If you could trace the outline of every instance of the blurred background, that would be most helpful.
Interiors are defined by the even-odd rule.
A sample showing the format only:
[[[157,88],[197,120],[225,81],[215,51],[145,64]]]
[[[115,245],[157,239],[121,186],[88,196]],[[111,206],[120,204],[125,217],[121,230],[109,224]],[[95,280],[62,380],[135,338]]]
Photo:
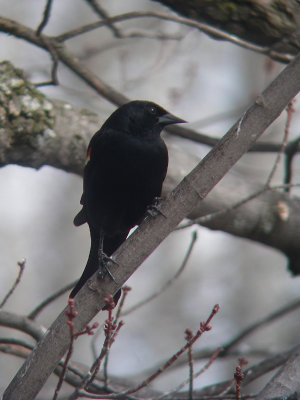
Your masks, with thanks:
[[[216,302],[222,307],[212,323],[213,329],[202,337],[195,349],[220,346],[248,325],[296,298],[299,294],[300,278],[292,278],[286,268],[286,259],[279,253],[262,245],[197,226],[172,233],[127,283],[132,289],[127,298],[125,309],[152,293],[173,275],[180,266],[191,240],[192,231],[197,230],[198,238],[185,271],[173,285],[158,298],[137,311],[123,318],[125,323],[112,349],[109,364],[109,373],[123,377],[134,376],[171,355],[184,343],[184,332],[187,327],[197,331],[201,320],[206,319]],[[102,28],[68,41],[68,46],[85,65],[110,85],[130,98],[152,100],[189,122],[189,126],[207,134],[221,137],[242,114],[255,98],[282,69],[283,65],[229,43],[214,40],[199,31],[173,23],[149,18],[124,22],[121,26],[123,30],[142,30],[180,36],[180,40],[164,40],[141,38],[115,39],[109,29]],[[26,268],[21,283],[4,309],[19,314],[27,314],[47,296],[80,276],[87,259],[89,248],[89,235],[87,227],[75,228],[71,221],[78,210],[82,187],[82,178],[47,166],[37,170],[11,165],[0,169],[0,267],[0,298],[7,292],[18,272],[17,262],[26,257]],[[80,108],[84,108],[99,114],[99,126],[115,108],[89,88],[64,66],[59,64],[58,72],[59,86],[44,87],[40,90],[50,98],[61,99]],[[23,69],[28,79],[34,83],[48,80],[51,66],[48,54],[26,42],[1,34],[0,60],[10,60],[15,66]],[[286,349],[297,342],[299,334],[300,311],[296,311],[247,338],[239,348],[242,351],[263,350],[271,353]],[[84,1],[78,0],[53,1],[51,18],[44,32],[49,35],[55,35],[96,20],[96,16]],[[45,2],[40,0],[0,0],[0,14],[35,29],[41,21]],[[255,182],[266,180],[275,158],[274,154],[247,154],[236,166],[233,173]],[[239,357],[233,357],[217,362],[194,383],[197,388],[232,377]],[[131,0],[112,0],[100,2],[110,15],[136,10],[169,11],[155,2]],[[23,361],[1,353],[0,360],[0,393],[4,389]],[[154,387],[160,390],[169,390],[189,375],[186,367],[172,373],[166,374],[155,382]],[[89,365],[93,358],[89,336],[77,340],[73,360]],[[45,310],[37,319],[47,328],[66,304],[67,293]],[[282,141],[286,115],[284,114],[267,130],[263,140]],[[181,139],[174,139],[174,143],[185,152],[202,157],[210,148]],[[299,111],[292,119],[290,140],[298,134]],[[57,379],[52,377],[40,398],[51,398],[51,387]],[[25,337],[19,333],[1,327],[0,336]],[[295,159],[295,183],[299,174],[299,160]],[[281,183],[282,171],[280,166],[274,182]],[[104,336],[100,335],[94,340],[100,349]],[[107,315],[99,314],[96,320],[102,323]],[[254,357],[249,357],[251,363],[259,360]]]

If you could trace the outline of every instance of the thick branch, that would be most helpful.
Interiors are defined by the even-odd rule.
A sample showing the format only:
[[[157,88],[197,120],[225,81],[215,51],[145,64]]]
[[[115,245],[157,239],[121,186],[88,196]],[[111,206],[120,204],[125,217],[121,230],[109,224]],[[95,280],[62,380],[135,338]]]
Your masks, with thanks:
[[[281,399],[283,398],[287,398],[295,393],[296,393],[298,398],[300,391],[300,348],[298,347],[294,353],[278,372],[270,381],[258,396],[256,400],[262,400],[273,399],[276,397]]]
[[[275,0],[267,1],[257,0],[239,1],[235,0],[223,1],[191,0],[187,2],[184,0],[155,0],[167,6],[182,15],[193,20],[206,23],[248,41],[262,46],[266,46],[277,52],[296,54],[300,48],[300,5],[298,0]]]
[[[95,115],[82,110],[75,110],[68,104],[49,100],[40,92],[35,89],[33,85],[26,81],[21,71],[13,68],[11,64],[3,61],[0,65],[0,140],[1,144],[0,157],[0,166],[15,164],[37,168],[46,164],[70,172],[81,173],[88,137],[83,133],[97,131],[97,119]]]
[[[237,208],[231,206],[251,196],[251,194],[259,192],[261,188],[254,184],[248,183],[241,177],[229,174],[224,180],[207,198],[201,205],[200,202],[189,216],[193,220],[199,218],[200,215],[212,214],[212,218],[203,218],[200,224],[214,230],[221,230],[239,237],[243,237],[258,242],[262,243],[281,251],[288,257],[288,269],[295,275],[300,274],[300,259],[299,236],[300,212],[300,203],[299,198],[293,197],[281,191],[273,190],[267,190],[253,199],[246,202]],[[218,211],[225,208],[226,212],[218,214]],[[282,208],[284,207],[287,214],[282,215]]]
[[[113,264],[111,267],[118,284],[106,277],[102,280],[97,279],[97,273],[93,276],[92,280],[85,285],[75,298],[76,309],[78,313],[75,323],[76,330],[80,330],[104,307],[104,297],[116,291],[131,275],[169,233],[173,231],[180,221],[192,212],[199,200],[204,198],[210,191],[277,117],[288,103],[300,90],[300,54],[282,72],[261,95],[248,111],[230,130],[219,143],[176,188],[161,205],[162,214],[154,218],[148,217],[133,233],[113,255],[118,267]],[[65,311],[63,311],[48,331],[44,337],[23,365],[4,393],[3,399],[28,400],[35,397],[67,349],[70,341]],[[39,376],[38,382],[35,376]]]
[[[0,311],[0,326],[10,327],[11,328],[21,330],[31,336],[38,341],[42,338],[45,332],[45,329],[44,329],[28,318],[23,316],[4,311]]]
[[[1,86],[0,91],[0,114],[2,113],[0,132],[0,165],[15,164],[37,168],[48,165],[70,172],[81,174],[88,142],[92,134],[99,129],[100,124],[96,115],[85,110],[80,110],[62,102],[49,100],[34,88],[24,77],[21,71],[14,69],[10,63],[0,63]],[[290,269],[296,274],[300,271],[299,263],[300,253],[298,231],[300,224],[300,200],[289,195],[278,191],[267,191],[237,208],[219,215],[212,219],[200,221],[203,226],[253,240],[267,245],[282,251],[288,256]],[[259,185],[241,178],[236,174],[229,174],[203,202],[199,200],[195,208],[189,216],[192,220],[228,208],[263,188]],[[168,144],[170,156],[170,164],[167,178],[164,187],[164,194],[169,193],[200,160],[184,152],[173,144],[172,136],[168,135],[166,139]],[[280,204],[286,205],[290,217],[284,221],[280,216]]]

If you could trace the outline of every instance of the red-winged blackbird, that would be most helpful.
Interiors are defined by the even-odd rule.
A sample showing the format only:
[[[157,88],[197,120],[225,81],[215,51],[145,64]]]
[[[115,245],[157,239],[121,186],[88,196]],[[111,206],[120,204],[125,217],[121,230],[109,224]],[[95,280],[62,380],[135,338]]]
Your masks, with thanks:
[[[140,223],[148,208],[161,193],[162,185],[166,175],[168,163],[168,152],[165,144],[159,135],[166,125],[185,122],[169,113],[161,107],[154,103],[146,101],[132,101],[118,108],[106,121],[101,128],[92,138],[88,147],[86,163],[84,171],[83,192],[81,199],[82,208],[75,218],[73,223],[77,226],[87,222],[90,230],[91,242],[89,257],[84,272],[69,297],[74,297],[88,279],[100,268],[99,272],[103,276],[105,272],[104,256],[111,256],[126,238],[131,228]]]

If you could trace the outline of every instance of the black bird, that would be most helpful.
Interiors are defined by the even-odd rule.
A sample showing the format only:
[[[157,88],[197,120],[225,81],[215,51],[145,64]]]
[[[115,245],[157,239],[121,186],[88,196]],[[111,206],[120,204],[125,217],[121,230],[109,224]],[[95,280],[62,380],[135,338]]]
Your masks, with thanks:
[[[104,275],[106,271],[105,256],[109,257],[125,240],[130,230],[141,222],[148,208],[161,193],[162,185],[166,175],[168,163],[168,153],[166,145],[159,135],[166,125],[186,122],[169,113],[157,104],[146,101],[132,101],[118,108],[106,121],[101,128],[91,139],[87,152],[86,164],[84,169],[83,192],[81,199],[82,209],[73,220],[76,227],[87,222],[90,230],[91,242],[89,257],[84,272],[70,295],[72,299],[85,283],[99,268],[100,276]],[[114,297],[117,302],[120,292]]]

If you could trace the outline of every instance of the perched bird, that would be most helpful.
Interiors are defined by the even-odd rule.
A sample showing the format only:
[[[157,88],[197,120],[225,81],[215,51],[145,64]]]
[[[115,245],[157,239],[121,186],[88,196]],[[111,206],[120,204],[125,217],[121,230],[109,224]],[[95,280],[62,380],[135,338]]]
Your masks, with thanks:
[[[73,298],[89,278],[99,269],[100,277],[108,271],[105,260],[125,241],[130,229],[139,224],[142,220],[148,208],[161,193],[162,185],[166,175],[168,164],[168,153],[166,145],[160,136],[161,131],[166,125],[186,122],[169,113],[157,104],[146,101],[132,101],[118,108],[106,121],[101,128],[92,138],[88,147],[83,183],[83,193],[81,199],[82,209],[73,220],[76,227],[87,222],[90,230],[91,244],[89,256],[84,272],[69,297]]]

